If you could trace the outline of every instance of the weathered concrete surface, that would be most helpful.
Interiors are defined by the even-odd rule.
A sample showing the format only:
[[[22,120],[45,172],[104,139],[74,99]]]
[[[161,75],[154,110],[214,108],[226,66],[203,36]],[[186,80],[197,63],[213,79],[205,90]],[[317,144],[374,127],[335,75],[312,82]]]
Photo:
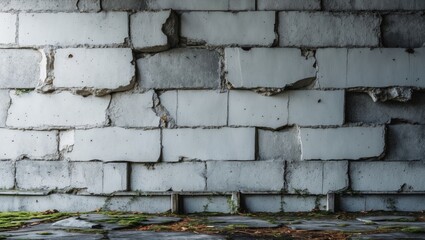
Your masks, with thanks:
[[[24,160],[16,162],[16,184],[18,189],[62,189],[70,186],[70,180],[68,166],[67,162],[61,161],[41,161]]]
[[[7,90],[0,90],[0,127],[5,127],[6,125],[7,113],[10,106],[10,102],[9,91]]]
[[[15,164],[11,161],[0,161],[0,177],[1,175],[0,184],[0,189],[11,189],[14,187],[15,183]]]
[[[13,44],[15,43],[16,33],[16,26],[17,16],[16,14],[8,13],[1,13],[0,16],[0,32],[2,32],[1,36],[0,37],[0,44]]]
[[[398,125],[391,125],[388,127],[387,148],[387,152],[384,160],[421,160],[425,159],[425,147],[424,143],[425,139],[425,125],[396,124]]]
[[[232,207],[229,203],[228,196],[182,196],[181,202],[183,206],[182,212],[186,214],[195,213],[209,212],[213,213],[220,212],[225,213],[229,213],[232,211]]]
[[[117,162],[113,162],[111,163],[105,163],[103,166],[103,192],[106,193],[112,193],[118,191],[128,191],[129,189],[129,165],[127,162],[115,163]]]
[[[425,16],[421,14],[413,14],[409,15],[403,14],[390,14],[384,16],[382,26],[382,35],[383,43],[385,47],[415,48],[425,47]],[[421,4],[422,5],[418,8],[425,9],[425,4],[423,1],[417,4]]]
[[[103,186],[104,186],[103,179],[104,173],[103,166],[103,162],[69,162],[70,180],[70,185],[74,188],[84,189],[90,193],[104,193]]]
[[[359,0],[323,0],[323,6],[324,10],[333,11],[333,10],[342,11],[356,10],[373,11],[384,11],[417,10],[425,10],[425,3],[420,0],[385,0],[381,1]]]
[[[258,144],[258,158],[261,160],[279,159],[293,161],[300,160],[301,154],[301,150],[299,138],[299,131],[297,127],[293,127],[291,128],[285,129],[277,131],[261,130],[262,129],[257,130]]]
[[[84,11],[82,12],[91,11],[96,11],[100,10],[100,0],[63,0],[59,1],[45,0],[30,1],[14,0],[4,1],[0,2],[0,11],[26,11],[31,12],[48,11],[67,12]]]
[[[296,0],[298,1],[290,0],[258,0],[257,2],[257,6],[258,10],[320,10],[321,6],[321,1],[319,0]]]

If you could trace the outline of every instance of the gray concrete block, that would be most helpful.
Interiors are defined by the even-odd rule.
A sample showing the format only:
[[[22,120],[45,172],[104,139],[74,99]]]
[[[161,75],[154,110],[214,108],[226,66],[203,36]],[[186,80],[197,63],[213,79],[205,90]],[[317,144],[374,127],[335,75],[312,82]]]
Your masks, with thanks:
[[[165,52],[156,54],[152,56],[141,58],[137,60],[138,75],[138,79],[141,87],[146,88],[165,89],[188,88],[218,88],[220,81],[219,70],[219,55],[216,51],[201,49],[175,49]]]
[[[0,135],[2,136],[0,140],[0,159],[10,159],[12,160],[25,158],[34,159],[55,160],[59,157],[57,152],[58,146],[57,138],[58,132],[56,131],[29,131],[13,130],[1,128],[0,131]]]
[[[385,128],[380,126],[376,127],[352,127],[330,128],[324,129],[302,128],[300,130],[300,134],[302,155],[301,160],[329,160],[346,159],[355,160],[365,158],[379,157],[384,152],[385,142]]]
[[[10,106],[10,102],[9,91],[7,90],[0,90],[0,127],[5,127],[6,125],[7,113]]]
[[[129,165],[128,163],[124,163],[122,162],[118,163],[112,162],[114,163],[105,163],[103,166],[103,192],[106,193],[112,193],[118,191],[128,191],[129,189]]]
[[[274,161],[253,161],[249,162],[231,161],[213,161],[207,162],[207,171],[206,175],[207,181],[207,190],[212,191],[281,191],[284,186],[284,168],[285,162],[281,160]]]
[[[199,160],[255,160],[255,128],[230,128],[208,129],[194,128],[196,129],[187,128],[181,129],[163,129],[162,134],[162,147],[163,145],[162,155],[163,161],[172,162],[183,160],[190,160],[194,159]]]
[[[9,0],[0,2],[0,11],[14,11],[37,12],[43,11],[62,12],[87,11],[96,11],[100,10],[99,1],[97,0],[62,0],[58,1],[50,0],[25,1],[20,0]]]
[[[389,125],[388,127],[387,148],[387,152],[384,159],[387,160],[425,160],[425,125],[420,125],[400,124],[398,125]]]
[[[270,11],[257,12],[253,11],[251,12],[240,12],[236,13],[224,12],[186,12],[181,15],[181,37],[186,38],[188,45],[194,45],[205,44],[214,46],[221,45],[255,46],[271,46],[276,38],[274,30],[275,20],[275,13]]]
[[[351,163],[350,168],[351,188],[356,191],[394,191],[392,192],[400,191],[404,192],[405,191],[409,192],[414,191],[425,191],[425,185],[424,176],[423,172],[425,168],[425,164],[421,162],[395,161],[386,161],[384,162],[355,162]]]
[[[111,161],[149,162],[154,162],[158,161],[161,152],[160,141],[160,130],[150,130],[128,129],[113,127],[108,128],[97,128],[85,130],[71,130],[66,132],[62,132],[60,137],[61,139],[60,148],[64,153],[64,158],[73,161],[88,161],[92,160]]]
[[[79,11],[82,12],[97,12],[103,10],[101,9],[101,5],[100,1],[102,0],[80,0],[78,1],[77,2],[77,6]]]
[[[348,174],[348,161],[328,161],[324,162],[320,161],[298,161],[294,162],[288,163],[286,179],[288,187],[288,192],[299,194],[325,194],[347,188],[349,183]]]
[[[228,197],[224,196],[182,196],[181,199],[183,208],[182,212],[186,214],[193,213],[211,212],[216,213],[218,212],[223,213],[230,213],[232,207],[229,203]]]
[[[207,11],[215,11],[238,10],[255,10],[255,0],[217,0],[213,1],[207,0],[181,0],[177,1],[171,0],[157,0],[153,1],[149,0],[122,0],[118,1],[114,0],[102,0],[102,8],[107,11],[114,10],[129,10],[133,11],[146,10],[159,10],[170,9],[177,10],[200,11],[198,10]]]
[[[321,4],[320,0],[259,0],[257,3],[258,10],[320,10],[321,8]]]
[[[287,125],[288,121],[288,94],[285,93],[272,96],[264,96],[251,91],[239,90],[232,90],[229,94],[229,115],[228,124],[231,126],[253,126],[274,128],[278,128]]]
[[[88,192],[98,194],[103,192],[103,162],[69,162],[70,176],[70,184],[72,188],[84,189]]]
[[[14,188],[15,182],[15,166],[14,162],[10,161],[0,161],[0,177],[1,175],[0,182],[0,189],[10,189]]]
[[[102,9],[106,11],[136,11],[147,10],[147,1],[145,0],[118,0],[120,1],[114,0],[102,0]]]
[[[206,187],[205,172],[205,163],[201,162],[181,162],[179,163],[166,163],[156,164],[152,166],[141,164],[132,164],[131,166],[132,170],[130,183],[132,191],[204,191]]]
[[[62,189],[70,186],[70,173],[68,167],[68,162],[62,161],[41,161],[23,160],[21,161],[17,161],[16,166],[16,180],[17,188],[20,189],[30,190],[37,189],[53,190],[54,189]]]
[[[301,151],[300,142],[298,137],[299,133],[297,128],[293,127],[294,128],[290,128],[277,131],[271,131],[258,129],[257,133],[258,137],[258,156],[260,160],[279,159],[285,160],[292,161],[300,160],[301,155]]]
[[[408,212],[415,211],[422,211],[425,207],[425,201],[424,196],[418,195],[364,195],[362,196],[342,196],[339,202],[340,209],[343,211],[353,212],[366,211],[404,211]]]
[[[300,126],[308,126],[331,125],[342,125],[344,122],[344,115],[345,97],[344,91],[312,91],[299,90],[297,91],[289,91],[289,115],[288,124],[296,124]]]
[[[43,53],[40,51],[29,49],[0,49],[0,88],[35,88],[40,80],[44,80],[45,76],[46,68],[46,64],[43,60]]]
[[[110,102],[110,96],[100,97],[85,97],[74,95],[69,92],[63,92],[51,94],[40,94],[34,91],[27,93],[21,93],[18,91],[10,91],[11,104],[8,113],[6,124],[8,127],[22,128],[51,129],[52,127],[57,128],[80,127],[94,127],[105,126],[108,122],[106,116],[106,111]]]
[[[19,45],[59,45],[66,46],[82,44],[98,45],[111,44],[123,44],[128,36],[128,17],[127,13],[119,12],[105,12],[101,13],[22,13],[19,17]]]
[[[425,45],[425,17],[421,14],[391,14],[385,16],[383,20],[382,27],[382,33],[383,43],[385,47],[403,47],[407,48],[424,47]],[[425,9],[425,4],[423,4],[423,9]]]
[[[117,93],[112,96],[112,100],[108,109],[108,114],[110,119],[113,126],[126,127],[159,127],[160,121],[160,117],[157,116],[154,110],[154,104],[153,99],[154,91],[150,91],[143,93],[134,93],[130,94],[126,93]]]
[[[283,199],[283,211],[286,212],[310,212],[314,210],[322,210],[322,211],[326,209],[326,197],[324,196],[296,196],[292,195],[286,196],[284,194]]]
[[[121,211],[128,212],[128,211],[149,213],[153,214],[158,213],[162,213],[169,212],[171,204],[170,203],[170,196],[132,196],[130,197],[119,196],[112,198],[110,198],[109,202],[105,201],[104,208],[109,210],[116,211]]]
[[[245,209],[249,212],[270,212],[272,213],[283,212],[283,196],[281,195],[244,195],[243,200],[243,205]]]
[[[131,48],[105,48],[93,49],[71,48],[55,50],[54,73],[55,77],[53,81],[53,85],[58,88],[83,88],[84,92],[88,91],[92,88],[95,95],[103,95],[111,92],[127,90],[132,87],[135,81],[135,67],[133,64],[133,56]]]
[[[13,44],[15,43],[16,35],[16,28],[17,16],[16,14],[8,13],[0,13],[0,32],[2,32],[1,36],[0,37],[0,44]],[[1,4],[0,7],[1,9]]]
[[[380,19],[377,15],[369,14],[345,14],[335,13],[313,12],[279,12],[279,27],[278,31],[280,36],[279,45],[284,46],[326,47],[349,47],[354,46],[358,47],[365,46],[376,47],[379,45],[380,27]]]
[[[382,0],[378,1],[362,0],[323,0],[323,8],[326,10],[335,11],[333,10],[342,11],[358,10],[371,11],[386,11],[415,10],[425,10],[425,3],[420,0]]]
[[[401,121],[413,123],[425,124],[425,94],[421,92],[414,92],[410,101],[406,102],[391,101],[381,102],[373,102],[370,96],[364,93],[351,93],[346,93],[346,122],[378,123],[379,124],[388,123],[392,121]]]
[[[282,88],[290,86],[303,84],[303,82],[310,82],[315,79],[316,71],[314,66],[315,58],[303,56],[301,50],[290,48],[253,48],[249,50],[244,50],[240,48],[225,48],[225,64],[227,75],[227,81],[235,88],[257,88],[261,87],[272,88]]]

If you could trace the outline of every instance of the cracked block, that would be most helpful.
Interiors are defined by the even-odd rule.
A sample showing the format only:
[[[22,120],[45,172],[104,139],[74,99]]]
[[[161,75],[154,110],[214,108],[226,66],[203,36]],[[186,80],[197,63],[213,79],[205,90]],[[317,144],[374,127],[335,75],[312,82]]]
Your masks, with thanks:
[[[57,149],[58,148],[57,137],[58,131],[24,131],[20,130],[0,129],[0,136],[2,136],[0,139],[0,159],[10,159],[14,160],[24,157],[31,159],[38,159],[53,160],[58,158],[58,154]]]
[[[132,88],[135,82],[135,67],[132,62],[134,57],[130,48],[106,48],[92,49],[70,48],[68,49],[60,49],[56,50],[54,65],[54,71],[55,77],[53,83],[54,87],[59,88],[77,88],[76,93],[84,95],[91,93],[99,96],[107,94],[111,92],[122,91]]]
[[[173,11],[169,10],[168,11],[150,12],[139,12],[130,16],[130,29],[131,41],[135,49],[144,52],[154,52],[163,51],[175,46],[178,44],[178,16]]]
[[[249,50],[244,50],[240,48],[225,48],[225,63],[227,74],[227,79],[234,88],[258,88],[262,87],[269,88],[283,88],[291,86],[296,87],[300,87],[310,84],[316,77],[316,70],[314,66],[315,60],[313,56],[303,56],[301,50],[293,48],[253,48]]]
[[[34,91],[27,93],[20,93],[17,91],[11,91],[10,96],[12,102],[8,111],[6,125],[10,127],[21,128],[26,128],[49,129],[53,127],[63,128],[70,127],[97,127],[106,125],[108,121],[106,117],[106,111],[110,102],[110,96],[98,97],[91,96],[85,97],[74,95],[68,92],[64,92],[49,94],[40,94]]]
[[[28,190],[33,189],[40,189],[47,190],[58,189],[62,189],[70,186],[70,176],[68,168],[68,162],[64,161],[41,161],[24,160],[16,162],[16,180],[18,189],[24,189]]]
[[[0,127],[5,127],[6,125],[7,113],[10,106],[10,102],[9,91],[7,90],[0,90]]]
[[[8,13],[0,13],[0,33],[1,31],[0,40],[0,44],[15,44],[16,32],[16,26],[17,16],[16,14]],[[0,8],[1,10],[1,6],[0,4]]]
[[[113,126],[126,127],[159,127],[160,122],[160,118],[155,114],[154,108],[153,95],[155,94],[152,90],[144,93],[135,93],[131,94],[125,93],[119,93],[113,94],[111,103],[109,107],[108,112],[111,122]]]
[[[116,127],[109,127],[107,128],[97,128],[85,130],[72,130],[61,135],[61,149],[64,153],[64,158],[73,161],[89,161],[93,160],[110,161],[151,162],[155,162],[159,159],[161,150],[160,137],[160,130],[150,130],[128,129]],[[65,142],[62,142],[63,138]]]
[[[85,188],[86,191],[90,193],[103,193],[103,162],[71,162],[69,167],[70,171],[70,184],[72,188]]]
[[[15,182],[15,166],[14,162],[10,161],[0,161],[0,189],[10,189],[14,188]]]

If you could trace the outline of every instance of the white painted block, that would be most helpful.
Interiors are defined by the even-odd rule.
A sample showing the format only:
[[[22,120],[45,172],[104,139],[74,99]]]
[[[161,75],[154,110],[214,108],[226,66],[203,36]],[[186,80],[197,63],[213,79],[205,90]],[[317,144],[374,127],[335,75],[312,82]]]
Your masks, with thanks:
[[[353,160],[365,158],[378,157],[384,152],[385,142],[385,128],[381,126],[376,127],[352,127],[330,128],[324,129],[302,128],[300,130],[300,134],[302,154],[302,160],[312,160],[316,159],[325,160],[342,159]]]
[[[64,161],[41,161],[23,160],[16,163],[16,183],[18,189],[24,189],[28,190],[33,189],[46,189],[44,190],[62,189],[70,186],[70,176],[68,168],[68,163]]]
[[[186,12],[181,15],[181,28],[180,30],[181,36],[187,39],[189,43],[193,42],[196,43],[200,42],[210,45],[250,45],[271,46],[273,43],[276,37],[274,30],[275,20],[275,13],[266,11],[257,12],[251,11],[253,12],[241,12],[237,13],[223,12]]]
[[[29,131],[13,130],[1,128],[0,131],[0,136],[2,136],[0,139],[0,159],[18,159],[24,157],[31,159],[39,159],[52,160],[58,158],[58,154],[57,150],[58,146],[57,139],[57,131]]]
[[[276,128],[286,125],[288,122],[288,94],[280,94],[272,96],[265,96],[249,91],[236,90],[234,91],[230,91],[229,96],[229,125],[234,126],[252,126]]]
[[[255,160],[255,128],[231,128],[209,129],[196,129],[186,128],[184,129],[164,129],[162,141],[163,147],[162,157],[164,161],[176,161],[188,159],[209,160]]]
[[[17,16],[16,14],[8,13],[0,13],[0,33],[1,31],[0,38],[0,44],[13,44],[15,43],[16,33],[16,26]]]
[[[86,130],[76,130],[69,132],[66,139],[67,145],[61,143],[61,147],[65,148],[67,146],[64,154],[65,158],[74,161],[88,161],[92,160],[113,161],[149,162],[156,162],[159,158],[161,149],[160,142],[160,130],[145,130],[127,129],[115,127],[108,128],[98,128]],[[72,145],[72,149],[68,147]]]
[[[19,45],[72,45],[85,44],[94,45],[117,44],[123,44],[128,36],[128,14],[124,12],[105,12],[101,13],[21,13],[19,16]]]
[[[16,91],[11,91],[10,95],[11,99],[11,105],[8,111],[8,115],[6,125],[10,127],[23,128],[27,128],[48,129],[54,127],[58,128],[73,127],[97,127],[106,125],[108,121],[106,117],[106,111],[110,102],[110,96],[100,97],[92,97],[94,96],[85,97],[74,95],[68,92],[64,92],[49,94],[40,94],[34,91],[27,93],[20,93]]]
[[[129,164],[127,163],[104,163],[103,168],[103,193],[112,193],[118,191],[125,191],[129,190],[128,188],[129,184],[128,179],[129,174],[128,169]]]
[[[73,48],[61,49],[56,50],[54,66],[55,70],[54,72],[55,78],[53,82],[53,86],[60,88],[91,88],[111,90],[123,90],[131,86],[134,81],[135,75],[135,67],[132,63],[133,57],[131,49],[127,48],[101,48],[95,49]]]
[[[294,84],[302,80],[311,79],[315,79],[316,70],[314,66],[315,59],[312,57],[304,57],[299,49],[291,48],[253,48],[247,51],[240,48],[225,48],[225,63],[227,74],[227,80],[236,88],[257,88],[261,87],[274,88],[283,88]]]

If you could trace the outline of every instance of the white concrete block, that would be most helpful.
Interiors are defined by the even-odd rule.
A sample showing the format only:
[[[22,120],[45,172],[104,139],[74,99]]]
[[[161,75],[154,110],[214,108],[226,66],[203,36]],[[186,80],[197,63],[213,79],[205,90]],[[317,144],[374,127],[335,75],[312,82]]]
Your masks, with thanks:
[[[96,11],[100,10],[100,5],[99,0],[59,0],[61,1],[53,0],[38,0],[34,1],[16,0],[9,0],[5,1],[0,1],[0,11],[17,11],[38,12],[42,11],[61,12],[86,11]]]
[[[154,166],[150,166],[142,164],[132,164],[131,185],[133,191],[139,190],[140,191],[204,191],[206,187],[205,176],[205,163],[199,162],[184,162],[180,163],[165,163],[155,164]]]
[[[7,114],[10,104],[9,90],[0,90],[0,127],[4,127],[6,126],[6,122]]]
[[[376,127],[347,127],[322,129],[302,128],[300,130],[300,134],[302,154],[301,160],[312,160],[317,159],[324,160],[349,159],[354,160],[364,158],[378,157],[384,152],[385,140],[385,128],[380,126]]]
[[[265,96],[249,91],[236,90],[234,91],[230,91],[229,96],[229,120],[228,124],[232,126],[252,126],[276,128],[286,125],[288,122],[288,95],[287,93],[271,96]]]
[[[203,213],[207,212],[216,213],[218,212],[223,213],[231,213],[231,206],[229,206],[229,202],[227,196],[182,196],[181,199],[183,208],[182,212],[186,214],[195,213]]]
[[[87,192],[92,193],[98,194],[103,192],[103,162],[69,162],[70,176],[70,184],[72,188],[77,188],[86,189]]]
[[[350,14],[340,13],[318,12],[300,12],[293,11],[289,12],[279,12],[279,27],[278,31],[280,36],[279,42],[280,46],[293,46],[316,47],[325,47],[336,46],[341,47],[345,46],[349,47],[354,46],[366,46],[375,47],[379,46],[380,28],[380,20],[379,16],[371,14]]]
[[[225,63],[227,74],[227,79],[234,88],[256,88],[260,87],[275,88],[283,88],[294,84],[303,80],[311,79],[315,79],[316,70],[314,66],[315,60],[313,57],[304,57],[299,49],[291,48],[253,48],[247,51],[240,48],[225,48]]]
[[[219,53],[213,50],[199,49],[174,49],[172,50],[156,54],[152,56],[141,58],[137,60],[138,76],[137,76],[141,87],[146,88],[165,89],[188,88],[204,88],[218,88],[220,81]]]
[[[170,10],[166,11],[152,12],[140,12],[130,15],[130,32],[132,44],[135,49],[145,52],[156,52],[165,50],[177,44],[178,40],[178,23],[177,16]]]
[[[383,162],[355,162],[351,163],[350,168],[351,186],[354,191],[391,191],[395,192],[399,191],[404,192],[421,191],[425,191],[425,178],[423,172],[425,168],[425,164],[421,162],[398,161],[400,162],[392,161],[387,161]]]
[[[70,176],[68,167],[68,163],[64,161],[41,161],[23,160],[21,161],[17,161],[16,166],[16,183],[18,189],[44,189],[48,190],[57,189],[62,189],[70,186]]]
[[[259,11],[260,10],[320,10],[321,8],[321,1],[319,0],[258,0],[257,6]]]
[[[344,91],[318,91],[301,90],[297,91],[289,91],[289,124],[296,124],[302,126],[333,125],[342,125],[344,122],[344,111],[345,97]]]
[[[162,139],[163,149],[162,156],[164,161],[176,161],[189,159],[208,160],[255,160],[255,128],[231,128],[209,129],[194,129],[186,128],[184,129],[164,129]]]
[[[55,78],[53,82],[53,86],[60,88],[93,88],[103,90],[106,92],[125,90],[132,86],[135,80],[135,67],[132,63],[133,57],[131,49],[127,48],[103,48],[95,49],[71,48],[69,49],[58,49],[55,54],[54,71]]]
[[[293,127],[277,131],[272,131],[259,129],[257,130],[258,140],[258,158],[261,160],[279,159],[284,160],[288,160],[293,161],[300,160],[301,154],[301,150],[299,136],[299,131],[297,127]]]
[[[228,93],[221,93],[216,91],[204,90],[178,90],[177,123],[178,126],[225,126],[227,123],[227,103]]]
[[[131,94],[125,93],[117,93],[113,95],[112,100],[110,106],[108,110],[109,116],[113,125],[123,127],[159,127],[160,119],[154,111],[153,95],[154,93],[153,91],[149,91],[141,94],[139,93],[135,93]]]
[[[317,85],[320,88],[343,88],[347,87],[347,65],[348,49],[344,48],[321,48],[316,50],[316,58],[318,67],[317,80],[318,78]]]
[[[16,26],[17,16],[16,14],[8,13],[0,13],[0,33],[1,31],[0,40],[0,44],[15,44],[16,32]]]
[[[14,188],[15,182],[15,166],[14,162],[10,161],[0,161],[0,177],[1,175],[0,182],[0,189],[10,189]]]
[[[235,161],[215,161],[207,162],[207,190],[212,191],[281,191],[284,186],[284,166],[285,162],[277,160],[278,161],[254,161],[250,162],[244,161],[245,162]]]
[[[19,16],[19,45],[64,45],[68,46],[82,44],[96,45],[115,44],[123,44],[128,36],[128,14],[124,12],[105,12],[101,13],[21,13]]]
[[[10,95],[11,99],[11,104],[8,113],[6,125],[10,127],[23,128],[32,128],[43,129],[73,127],[97,127],[106,125],[108,122],[106,115],[106,111],[110,102],[110,96],[100,97],[92,97],[94,96],[85,97],[74,95],[68,92],[63,92],[51,94],[40,94],[34,91],[20,94],[16,91],[11,91]]]
[[[40,51],[29,49],[0,49],[0,88],[35,88],[39,80],[44,80],[46,70],[46,66],[42,52]]]
[[[130,189],[128,189],[129,183],[129,164],[127,163],[105,163],[103,166],[103,192],[106,193],[112,193],[118,191],[126,191]]]
[[[146,130],[127,129],[115,127],[108,128],[98,128],[86,130],[76,130],[67,134],[73,135],[71,139],[74,140],[73,144],[68,143],[71,141],[69,136],[66,139],[68,145],[73,147],[61,150],[65,150],[64,157],[72,161],[88,161],[92,160],[113,161],[149,162],[156,162],[159,158],[161,149],[160,144],[160,130]],[[65,147],[62,143],[61,147]]]
[[[205,43],[209,45],[238,45],[243,46],[247,45],[262,46],[271,46],[276,38],[274,30],[275,18],[275,13],[273,12],[261,11],[263,12],[241,12],[237,13],[223,12],[186,12],[181,15],[181,37],[186,38],[189,44],[194,43]]]
[[[30,159],[41,159],[50,160],[58,158],[58,154],[57,150],[58,146],[57,139],[57,131],[31,131],[11,130],[2,128],[0,131],[0,136],[2,136],[0,139],[0,159],[19,159],[23,157],[26,157]]]

